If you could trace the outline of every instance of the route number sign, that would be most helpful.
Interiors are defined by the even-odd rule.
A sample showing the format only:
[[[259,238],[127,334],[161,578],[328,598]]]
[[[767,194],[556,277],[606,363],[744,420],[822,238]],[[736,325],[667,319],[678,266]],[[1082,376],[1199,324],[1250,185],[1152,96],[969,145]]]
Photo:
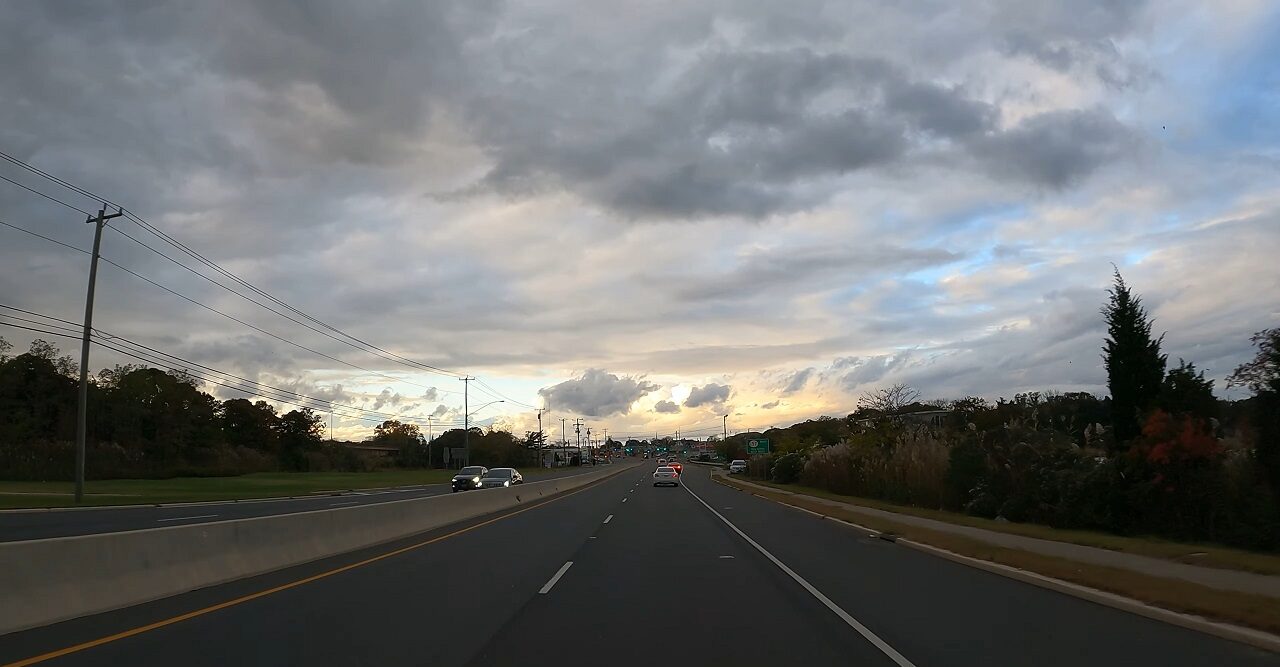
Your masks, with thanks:
[[[769,453],[770,449],[770,441],[767,439],[751,439],[747,441],[747,454],[762,454]]]

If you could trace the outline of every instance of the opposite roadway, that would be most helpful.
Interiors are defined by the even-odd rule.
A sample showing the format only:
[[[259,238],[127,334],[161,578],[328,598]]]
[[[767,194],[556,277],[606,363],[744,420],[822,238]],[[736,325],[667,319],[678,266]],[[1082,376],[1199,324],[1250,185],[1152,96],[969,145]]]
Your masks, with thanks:
[[[376,489],[353,490],[296,497],[129,506],[43,510],[0,510],[0,542],[26,540],[142,529],[330,509],[349,506],[373,504],[449,493],[452,487],[447,483]],[[592,467],[542,471],[528,478],[530,482],[590,472]]]
[[[918,665],[1035,665],[1278,665],[1280,656],[1053,592],[876,539],[838,522],[822,519],[713,483],[705,469],[688,465],[684,488],[653,488],[645,464],[547,502],[455,525],[388,544],[158,601],[0,637],[0,664],[99,665],[550,665]]]

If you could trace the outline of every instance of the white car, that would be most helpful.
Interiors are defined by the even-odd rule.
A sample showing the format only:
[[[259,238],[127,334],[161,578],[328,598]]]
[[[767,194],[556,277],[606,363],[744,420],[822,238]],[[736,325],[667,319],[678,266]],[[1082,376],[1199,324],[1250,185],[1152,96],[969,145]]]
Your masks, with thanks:
[[[746,461],[741,459],[731,461],[729,465],[728,469],[731,474],[735,474],[746,473],[748,465]]]
[[[656,463],[660,466],[666,465],[668,461],[667,460],[666,458],[658,458]]]
[[[669,466],[659,466],[653,474],[653,484],[655,487],[665,485],[680,486],[679,474],[675,469]]]

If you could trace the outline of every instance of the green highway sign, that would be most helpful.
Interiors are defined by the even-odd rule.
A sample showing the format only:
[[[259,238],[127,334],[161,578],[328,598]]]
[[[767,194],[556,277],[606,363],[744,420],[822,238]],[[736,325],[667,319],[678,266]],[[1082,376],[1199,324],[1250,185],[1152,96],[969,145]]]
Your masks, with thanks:
[[[764,454],[770,452],[770,441],[767,439],[751,439],[747,441],[747,454]]]

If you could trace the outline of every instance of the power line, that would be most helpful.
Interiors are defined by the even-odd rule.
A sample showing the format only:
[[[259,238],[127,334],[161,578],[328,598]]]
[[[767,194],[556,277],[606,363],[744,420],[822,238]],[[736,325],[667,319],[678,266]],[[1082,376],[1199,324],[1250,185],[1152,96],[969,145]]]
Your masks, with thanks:
[[[87,216],[92,216],[92,213],[30,187],[2,175],[0,175],[1,179],[44,198],[68,208],[84,214]]]
[[[388,351],[334,327],[298,309],[239,277],[156,227],[135,214],[126,210],[125,217],[149,233],[183,252],[197,261],[269,300],[321,326],[369,348],[389,355],[418,368],[454,377],[460,377],[465,374],[436,367],[409,359]]]
[[[152,285],[202,308],[275,339],[333,361],[383,378],[416,386],[426,389],[433,389],[431,387],[388,375],[348,362],[295,342],[249,323],[205,304],[169,288],[123,266],[106,257],[101,257],[101,260]]]
[[[4,159],[26,170],[36,174],[74,191],[88,198],[103,202],[121,208],[118,204],[105,198],[95,194],[68,182],[54,175],[40,169],[5,152],[0,149],[0,158]]]
[[[466,374],[423,363],[389,351],[343,331],[304,312],[257,287],[228,270],[109,198],[97,194],[41,169],[1,150],[0,158],[86,197],[112,205],[121,210],[126,219],[202,264],[249,290],[313,323],[355,343],[348,342],[325,334],[329,337],[388,361],[397,360],[402,364],[449,376],[461,377]],[[111,228],[137,243],[211,282],[259,306],[313,331],[320,332],[191,268],[121,230]],[[91,214],[79,208],[13,181],[9,181],[19,186],[87,215]],[[527,403],[509,398],[491,386],[484,385],[498,397],[517,405],[532,409],[538,409]],[[456,394],[456,392],[434,388],[442,393]],[[47,237],[40,237],[62,245],[67,245]],[[351,365],[367,372],[374,372],[357,366]],[[124,268],[107,260],[118,268]]]
[[[180,242],[129,211],[125,211],[125,217],[148,232],[203,264],[268,300],[312,322],[349,340],[342,340],[289,317],[198,272],[180,263],[156,249],[118,229],[114,230],[148,249],[200,276],[263,308],[303,326],[353,347],[387,360],[455,378],[463,374],[412,360],[374,345],[334,327],[296,308],[249,283]]]
[[[84,254],[89,254],[89,251],[80,248],[32,231],[4,221],[0,220],[0,224],[18,231],[44,240]]]
[[[152,285],[189,302],[263,334],[317,355],[362,371],[397,382],[402,382],[430,390],[443,391],[436,388],[387,375],[344,361],[295,342],[239,319],[180,293],[115,262],[104,256],[101,260]],[[3,225],[73,250],[87,254],[89,252],[6,222],[0,221]]]
[[[476,381],[481,387],[486,388],[496,394],[495,398],[501,398],[507,402],[522,406],[530,409],[537,410],[537,407],[511,398],[485,382],[481,379],[477,378]]]
[[[334,327],[298,309],[239,277],[112,200],[98,195],[27,163],[1,150],[0,157],[24,169],[90,198],[111,204],[122,211],[126,218],[149,233],[181,251],[202,264],[250,290],[312,322],[364,346],[391,356],[415,367],[448,376],[460,377],[465,374],[419,362],[388,351]],[[164,254],[143,243],[142,245],[159,254]],[[70,208],[75,207],[55,199]],[[32,189],[37,194],[45,195]]]
[[[226,285],[184,264],[118,228],[110,228],[115,232],[148,249],[181,268],[237,296],[263,308],[283,318],[352,348],[365,352],[369,352],[382,359],[396,363],[401,363],[391,356],[384,356],[373,352],[292,317],[275,309],[268,305],[241,293]],[[458,393],[445,390],[436,389],[444,393]]]

